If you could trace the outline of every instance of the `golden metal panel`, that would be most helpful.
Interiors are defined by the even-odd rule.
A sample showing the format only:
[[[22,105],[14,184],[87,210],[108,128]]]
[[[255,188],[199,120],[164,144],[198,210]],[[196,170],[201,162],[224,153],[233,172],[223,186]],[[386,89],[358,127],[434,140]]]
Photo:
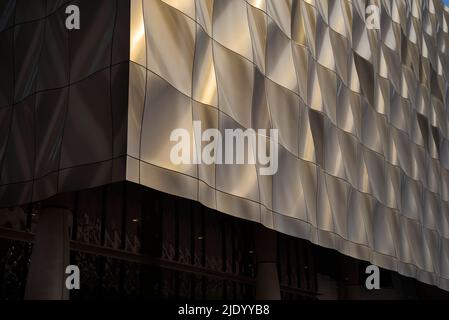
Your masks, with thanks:
[[[447,122],[449,118],[449,97],[447,93],[449,72],[449,11],[437,0],[409,1],[373,1],[380,6],[380,30],[369,30],[365,20],[364,1],[261,0],[195,1],[196,11],[173,0],[141,0],[145,21],[146,50],[149,58],[147,96],[142,124],[141,157],[142,167],[140,181],[144,185],[198,201],[222,212],[261,223],[270,228],[322,245],[449,290],[449,138]],[[169,146],[168,133],[179,126],[192,129],[192,122],[200,120],[209,128],[279,129],[279,170],[273,177],[257,175],[257,165],[203,165],[177,168],[168,159]],[[132,5],[131,60],[142,64],[141,9],[135,0]],[[133,107],[141,98],[130,97]],[[131,86],[138,79],[144,78],[133,76]]]

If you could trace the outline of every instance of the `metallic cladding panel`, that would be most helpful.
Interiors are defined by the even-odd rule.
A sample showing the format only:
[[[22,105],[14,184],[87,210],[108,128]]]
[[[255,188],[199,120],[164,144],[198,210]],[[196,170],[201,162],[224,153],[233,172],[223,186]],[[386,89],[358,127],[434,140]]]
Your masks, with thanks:
[[[11,206],[38,201],[59,193],[88,188],[125,180],[127,144],[127,120],[129,57],[129,1],[91,0],[70,1],[80,7],[82,20],[82,29],[70,31],[65,27],[67,1],[55,0],[11,1],[0,1],[0,207]]]
[[[209,207],[327,247],[449,290],[449,51],[449,11],[437,0],[409,1],[373,1],[381,5],[381,30],[367,30],[365,22],[365,0],[281,0],[84,0],[74,1],[84,13],[81,31],[69,32],[64,28],[65,8],[61,0],[3,1],[0,23],[0,197],[0,206],[10,206],[42,200],[57,193],[82,189],[125,180],[198,201]],[[279,171],[273,176],[260,176],[255,165],[173,165],[170,159],[170,132],[178,127],[193,130],[194,119],[208,128],[279,129]]]
[[[373,263],[449,290],[449,133],[447,124],[449,117],[449,10],[444,8],[439,0],[409,1],[373,1],[381,5],[381,30],[368,30],[365,21],[365,1],[283,0],[131,0],[131,53],[128,138],[127,180],[169,193],[199,201],[209,207],[231,215],[261,223],[268,227]],[[192,133],[195,119],[209,128],[228,128],[279,129],[279,171],[273,176],[259,176],[255,165],[173,165],[170,159],[170,132],[177,128],[186,128]]]

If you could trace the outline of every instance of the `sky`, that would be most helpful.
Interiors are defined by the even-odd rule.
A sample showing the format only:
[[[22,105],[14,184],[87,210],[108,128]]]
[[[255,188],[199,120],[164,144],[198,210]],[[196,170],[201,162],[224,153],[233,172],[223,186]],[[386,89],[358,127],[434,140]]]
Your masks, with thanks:
[[[444,3],[448,6],[449,6],[449,0],[443,0]]]

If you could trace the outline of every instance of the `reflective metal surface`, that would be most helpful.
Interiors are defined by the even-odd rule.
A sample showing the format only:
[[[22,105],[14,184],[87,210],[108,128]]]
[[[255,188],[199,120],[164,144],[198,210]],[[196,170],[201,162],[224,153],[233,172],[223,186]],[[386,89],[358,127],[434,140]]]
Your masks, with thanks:
[[[169,193],[196,200],[221,212],[261,223],[268,227],[318,244],[449,290],[449,133],[448,129],[449,87],[449,13],[439,1],[372,1],[381,6],[380,30],[368,30],[365,20],[366,1],[242,0],[214,1],[132,0],[130,91],[129,103],[127,180]],[[230,128],[279,129],[279,172],[273,176],[259,176],[255,165],[228,166],[218,165],[173,165],[170,159],[170,131],[183,127],[193,133],[192,121],[199,121],[211,128],[226,129]]]
[[[126,157],[126,124],[128,97],[129,51],[129,1],[81,0],[76,2],[81,11],[82,25],[80,30],[68,31],[65,26],[67,1],[55,0],[15,1],[7,0],[0,3],[0,207],[13,206],[41,200],[58,193],[89,188],[125,179]]]
[[[44,199],[55,194],[126,180],[200,202],[209,207],[336,250],[348,255],[449,290],[449,11],[437,0],[409,1],[373,1],[381,6],[380,30],[368,30],[365,21],[365,0],[281,0],[130,0],[131,13],[127,1],[78,1],[87,15],[79,32],[70,33],[64,29],[64,8],[61,1],[33,1],[33,15],[24,9],[11,10],[8,0],[0,25],[0,206],[11,206]],[[260,176],[255,165],[174,165],[170,160],[170,132],[182,127],[193,133],[193,121],[201,121],[203,127],[225,129],[279,129],[279,171],[273,176]]]

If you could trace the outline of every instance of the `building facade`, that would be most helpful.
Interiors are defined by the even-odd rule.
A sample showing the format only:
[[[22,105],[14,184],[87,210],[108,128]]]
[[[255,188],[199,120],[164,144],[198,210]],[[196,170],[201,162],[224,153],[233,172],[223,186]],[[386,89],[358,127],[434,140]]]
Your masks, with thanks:
[[[0,283],[4,298],[68,297],[61,278],[53,279],[52,274],[63,274],[68,263],[78,265],[84,276],[83,289],[69,293],[74,298],[116,297],[249,299],[254,298],[370,298],[445,297],[449,286],[449,80],[449,10],[438,0],[409,1],[197,0],[2,1],[0,5],[0,208],[3,279]],[[204,129],[218,129],[224,137],[227,129],[277,130],[278,170],[272,175],[261,176],[259,164],[225,165],[196,162],[175,165],[171,158],[171,133],[180,128],[190,133],[192,154],[202,147],[193,123],[200,121]],[[382,268],[383,289],[378,292],[364,291],[365,267],[372,263]],[[66,7],[73,4],[80,8],[80,30],[66,29]],[[378,9],[378,25],[367,24],[370,5]]]

